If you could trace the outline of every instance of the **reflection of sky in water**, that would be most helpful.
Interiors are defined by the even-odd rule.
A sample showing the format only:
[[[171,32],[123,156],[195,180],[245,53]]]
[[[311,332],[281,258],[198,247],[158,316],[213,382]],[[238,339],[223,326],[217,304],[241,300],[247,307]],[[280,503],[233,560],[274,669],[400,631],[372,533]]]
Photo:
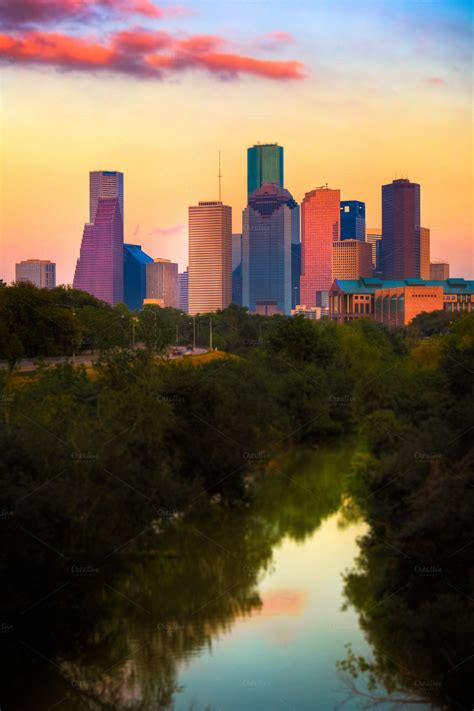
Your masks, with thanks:
[[[336,661],[345,657],[344,644],[352,641],[355,652],[366,654],[370,651],[358,627],[356,614],[352,609],[342,613],[341,573],[352,566],[358,551],[355,538],[366,528],[361,524],[341,530],[337,526],[337,516],[332,516],[310,537],[302,544],[287,538],[274,551],[274,567],[258,586],[264,605],[249,618],[235,620],[230,632],[213,642],[212,650],[195,657],[179,674],[179,683],[185,688],[176,698],[176,711],[185,711],[194,700],[200,710],[208,705],[215,711],[272,711],[276,709],[293,709],[297,711],[312,711],[316,708],[331,709],[341,699],[341,683],[336,673]]]

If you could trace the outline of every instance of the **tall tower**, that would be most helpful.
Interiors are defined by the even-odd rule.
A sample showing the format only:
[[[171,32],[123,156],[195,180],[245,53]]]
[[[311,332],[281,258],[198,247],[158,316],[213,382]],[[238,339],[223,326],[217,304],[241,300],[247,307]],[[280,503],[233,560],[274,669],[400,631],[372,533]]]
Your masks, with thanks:
[[[273,183],[265,183],[250,196],[248,205],[243,214],[242,259],[242,304],[252,312],[267,315],[271,315],[275,313],[290,314],[292,302],[292,244],[299,233],[299,206],[288,191]]]
[[[340,206],[340,240],[353,239],[365,241],[365,203],[360,201],[352,200],[354,201],[341,201]]]
[[[430,278],[430,228],[420,227],[420,276],[422,279],[429,280]]]
[[[412,183],[407,179],[398,179],[389,184],[382,186],[382,232],[381,255],[381,268],[385,279],[419,278],[421,273],[420,254],[420,184]]]
[[[114,171],[90,171],[89,176],[90,208],[90,213],[89,222],[92,223],[95,221],[96,212],[99,198],[104,197],[113,197],[118,199],[122,220],[124,219],[124,176],[122,172]]]
[[[248,197],[265,183],[274,183],[280,187],[284,187],[284,148],[275,143],[273,144],[257,144],[247,149],[248,179]]]
[[[165,307],[179,308],[178,264],[172,262],[169,259],[157,258],[146,264],[146,299],[158,299],[162,300]]]
[[[318,306],[324,309],[328,308],[328,298],[329,290],[332,284],[332,265],[333,243],[340,240],[340,190],[330,189],[326,186],[315,189],[305,194],[302,204],[301,257],[300,303],[309,307]]]
[[[207,201],[188,208],[189,228],[188,226],[189,240],[188,293],[189,304],[188,308],[191,315],[224,309],[231,303],[232,285],[232,208],[219,201]]]

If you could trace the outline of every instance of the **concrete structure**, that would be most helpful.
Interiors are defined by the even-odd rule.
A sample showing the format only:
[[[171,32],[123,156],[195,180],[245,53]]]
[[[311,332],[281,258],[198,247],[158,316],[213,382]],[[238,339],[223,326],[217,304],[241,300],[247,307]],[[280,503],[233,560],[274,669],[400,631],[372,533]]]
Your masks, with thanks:
[[[232,208],[219,201],[200,202],[197,206],[189,207],[189,313],[192,315],[224,309],[231,303],[232,287]]]
[[[313,320],[319,320],[322,315],[322,308],[314,306],[312,307],[307,307],[304,305],[296,305],[296,307],[290,311],[292,316],[300,315],[308,319]]]
[[[332,279],[356,279],[360,277],[371,277],[373,272],[372,259],[372,245],[366,242],[355,239],[348,239],[343,241],[333,242],[332,249]]]
[[[423,280],[419,279],[385,280],[374,278],[362,278],[357,280],[335,280],[331,288],[329,298],[329,317],[341,323],[359,318],[370,318],[378,320],[389,325],[403,325],[409,323],[419,312],[443,309],[450,312],[474,312],[474,281],[450,278],[446,280]]]
[[[385,279],[420,278],[420,184],[412,183],[407,179],[398,179],[387,185],[382,186],[382,226],[381,269]]]
[[[17,263],[15,267],[15,282],[30,282],[39,288],[46,288],[51,289],[56,287],[56,264],[49,260],[29,259]]]
[[[241,306],[242,302],[242,237],[242,233],[232,234],[232,296],[231,300],[233,304]]]
[[[166,307],[165,300],[162,298],[145,298],[143,304],[143,306],[156,306],[161,308],[165,308]]]
[[[95,211],[95,221],[91,223],[85,223],[79,258],[76,265],[73,287],[87,292],[113,306],[123,301],[124,289],[123,223],[119,199],[115,197],[99,197]]]
[[[449,263],[443,262],[430,262],[430,279],[435,280],[445,280],[449,279],[449,274],[450,270]]]
[[[305,304],[309,307],[318,306],[327,309],[328,294],[332,283],[332,260],[333,242],[339,241],[340,233],[339,225],[340,215],[340,191],[331,189],[326,186],[314,189],[306,194],[303,200],[301,210],[301,261],[300,302]]]
[[[122,222],[124,221],[124,176],[122,172],[116,171],[93,171],[89,173],[89,191],[90,197],[89,210],[90,214],[89,219],[89,223],[94,223],[99,199],[103,197],[110,197],[118,199]]]
[[[278,313],[290,315],[292,300],[292,244],[297,243],[299,232],[299,206],[288,191],[273,183],[265,183],[250,196],[248,205],[243,212],[242,263],[242,304],[248,308],[250,312],[267,315]]]
[[[162,300],[165,307],[179,308],[178,279],[178,264],[172,262],[168,259],[157,258],[146,264],[146,297],[147,303],[157,300]]]
[[[186,313],[188,312],[188,268],[183,272],[178,274],[178,306],[180,310]]]
[[[374,274],[380,273],[380,267],[381,257],[380,257],[382,234],[382,228],[367,228],[366,231],[365,241],[371,245],[372,251],[372,262]]]
[[[143,251],[140,245],[130,244],[124,244],[124,302],[131,310],[135,311],[141,309],[146,295],[146,265],[154,260]]]
[[[248,197],[265,183],[274,183],[280,187],[284,187],[284,149],[276,143],[272,144],[257,144],[252,147],[248,148],[247,155],[248,181]]]
[[[420,227],[420,278],[427,280],[431,279],[430,272],[430,232],[429,228]]]
[[[365,241],[365,202],[355,201],[341,201],[340,206],[340,240],[352,239],[356,239],[361,241]]]

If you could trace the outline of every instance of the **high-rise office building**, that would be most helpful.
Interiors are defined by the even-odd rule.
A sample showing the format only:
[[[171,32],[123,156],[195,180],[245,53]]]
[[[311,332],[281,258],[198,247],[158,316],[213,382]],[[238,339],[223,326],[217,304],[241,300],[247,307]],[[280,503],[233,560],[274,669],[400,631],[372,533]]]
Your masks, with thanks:
[[[248,178],[248,197],[265,183],[273,183],[281,187],[284,187],[284,149],[276,143],[272,144],[257,144],[249,148],[247,152]]]
[[[361,241],[365,241],[365,203],[358,201],[341,201],[340,206],[340,240],[352,239],[356,239]]]
[[[178,308],[182,311],[186,313],[188,312],[188,268],[183,272],[178,274]]]
[[[374,274],[380,273],[380,251],[382,236],[382,232],[381,228],[366,228],[366,234],[365,241],[371,245],[372,249],[372,262]]]
[[[39,288],[46,288],[51,289],[56,287],[56,264],[48,260],[30,259],[17,263],[15,269],[15,282],[30,282]]]
[[[97,298],[110,304],[115,305],[123,301],[124,273],[123,238],[123,223],[119,199],[115,197],[99,197],[95,211],[95,219],[93,223],[85,223],[79,258],[77,262],[73,284],[74,288],[86,291]]]
[[[146,265],[154,260],[142,250],[140,245],[130,244],[124,244],[124,303],[132,310],[140,310],[146,297]]]
[[[89,187],[90,197],[89,210],[90,214],[89,221],[92,224],[95,220],[96,212],[99,198],[106,197],[112,197],[118,199],[122,222],[124,222],[124,176],[122,172],[116,171],[91,171],[89,175]]]
[[[232,208],[219,201],[206,201],[190,207],[188,211],[189,221],[189,313],[193,315],[199,313],[211,312],[225,308],[231,303],[232,291]]]
[[[162,300],[165,307],[179,308],[178,274],[178,264],[172,262],[169,259],[157,258],[146,264],[146,298],[149,300]]]
[[[420,227],[420,277],[423,279],[430,279],[430,228]]]
[[[382,228],[381,269],[385,279],[419,278],[421,273],[420,264],[420,184],[412,183],[407,179],[398,179],[389,184],[382,186]]]
[[[366,242],[354,239],[350,239],[333,242],[332,267],[332,279],[357,279],[361,277],[371,277],[373,272],[372,261],[372,246]]]
[[[248,205],[243,214],[242,259],[242,302],[251,312],[268,315],[279,313],[290,315],[292,300],[292,246],[299,231],[299,206],[288,191],[273,183],[265,183],[250,196]]]
[[[242,258],[242,233],[233,233],[232,236],[232,303],[241,306],[242,304],[242,268],[241,264]]]
[[[306,193],[302,205],[301,230],[301,264],[302,268],[300,284],[300,302],[308,307],[318,306],[326,310],[328,306],[328,296],[332,281],[332,262],[333,242],[340,240],[340,191],[336,189],[330,189],[326,186],[318,188]]]
[[[430,280],[445,280],[449,279],[450,275],[450,267],[449,263],[445,262],[430,262]]]

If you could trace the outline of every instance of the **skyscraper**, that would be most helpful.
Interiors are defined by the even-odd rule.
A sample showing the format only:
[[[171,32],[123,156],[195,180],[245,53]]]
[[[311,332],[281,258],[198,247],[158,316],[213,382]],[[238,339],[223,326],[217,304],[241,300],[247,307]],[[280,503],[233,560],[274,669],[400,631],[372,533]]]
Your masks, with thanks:
[[[449,279],[450,274],[450,270],[449,263],[445,262],[430,262],[430,280],[445,280]]]
[[[179,304],[178,281],[178,264],[172,262],[169,259],[157,258],[146,264],[146,299],[163,300],[163,305],[166,307],[178,308]]]
[[[284,187],[284,151],[282,147],[275,143],[273,144],[257,144],[252,147],[248,148],[247,154],[248,174],[248,197],[265,183],[274,183],[281,187]]]
[[[188,211],[189,219],[189,312],[192,316],[197,313],[210,312],[225,308],[231,303],[232,287],[232,208],[219,201],[206,201],[190,207]]]
[[[340,240],[352,239],[356,239],[361,241],[365,241],[365,203],[358,201],[341,201],[340,206]]]
[[[178,306],[180,310],[186,313],[188,312],[188,268],[183,272],[178,274]]]
[[[372,261],[372,246],[366,242],[355,239],[347,239],[333,242],[332,267],[332,280],[339,279],[357,279],[361,277],[371,277],[373,272]]]
[[[233,233],[232,236],[232,303],[241,306],[242,302],[242,237],[242,233]]]
[[[326,186],[318,188],[306,193],[302,205],[302,225],[301,232],[302,270],[300,284],[300,302],[308,307],[313,306],[319,306],[324,309],[328,309],[328,296],[332,281],[332,262],[333,242],[340,240],[340,191],[336,189],[330,189]]]
[[[398,179],[389,184],[382,186],[382,227],[381,268],[385,279],[420,278],[420,264],[420,184],[412,183],[407,179]]]
[[[420,227],[420,277],[423,279],[430,279],[430,228]]]
[[[99,198],[104,197],[114,197],[118,199],[122,221],[124,223],[124,176],[122,172],[116,171],[91,171],[89,174],[89,183],[90,203],[89,210],[90,214],[89,221],[92,224],[95,220],[96,212]]]
[[[382,232],[381,228],[366,228],[366,234],[365,241],[371,245],[372,249],[372,263],[374,271],[374,275],[380,271],[380,249],[382,237]]]
[[[56,287],[56,264],[48,260],[30,259],[16,263],[15,274],[15,282],[30,282],[39,288],[46,288],[50,289]]]
[[[269,315],[276,313],[290,314],[292,301],[292,244],[299,232],[299,206],[288,191],[273,183],[265,183],[250,196],[248,205],[243,214],[242,259],[242,303],[252,312]]]
[[[110,304],[115,305],[123,301],[124,264],[123,247],[123,225],[119,201],[117,197],[100,197],[97,203],[94,223],[85,223],[79,258],[77,262],[73,284],[74,288],[86,291],[97,298]]]
[[[124,244],[124,303],[132,310],[137,310],[141,308],[146,297],[146,264],[154,260],[144,252],[143,252],[140,245],[130,244]]]

